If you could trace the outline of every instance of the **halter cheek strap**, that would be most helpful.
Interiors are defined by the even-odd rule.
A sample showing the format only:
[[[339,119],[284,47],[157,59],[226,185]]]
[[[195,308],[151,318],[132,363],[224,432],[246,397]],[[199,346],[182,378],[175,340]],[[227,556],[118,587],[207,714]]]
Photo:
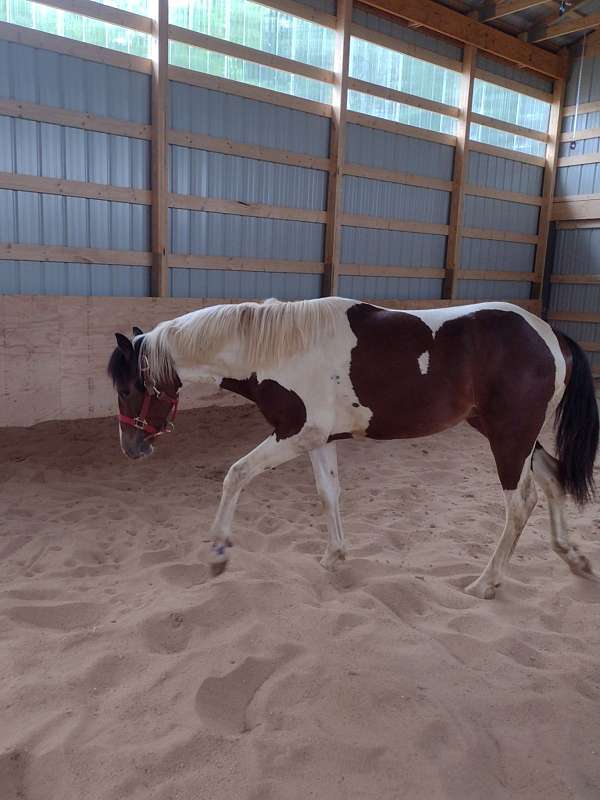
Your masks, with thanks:
[[[174,398],[164,393],[154,389],[152,394],[147,388],[139,416],[134,418],[120,413],[116,416],[119,422],[143,431],[153,437],[160,435],[166,432],[172,432],[174,428],[173,422],[176,416],[178,404],[178,394]],[[164,424],[162,428],[157,428],[149,423],[147,419],[153,397],[168,400],[171,406]]]

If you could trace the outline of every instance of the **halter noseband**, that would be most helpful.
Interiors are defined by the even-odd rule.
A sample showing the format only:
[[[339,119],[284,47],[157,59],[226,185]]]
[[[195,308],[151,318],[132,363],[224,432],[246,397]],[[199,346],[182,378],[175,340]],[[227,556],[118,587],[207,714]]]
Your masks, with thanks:
[[[174,431],[174,421],[177,411],[179,395],[178,390],[173,397],[158,389],[153,382],[150,387],[144,382],[145,392],[144,398],[141,409],[138,416],[132,417],[119,413],[117,418],[120,423],[133,427],[146,433],[153,437]],[[170,407],[162,427],[157,428],[148,422],[147,419],[153,399],[162,400],[164,399],[170,403]],[[145,360],[145,366],[140,368],[142,374],[148,370],[147,358],[143,356]]]

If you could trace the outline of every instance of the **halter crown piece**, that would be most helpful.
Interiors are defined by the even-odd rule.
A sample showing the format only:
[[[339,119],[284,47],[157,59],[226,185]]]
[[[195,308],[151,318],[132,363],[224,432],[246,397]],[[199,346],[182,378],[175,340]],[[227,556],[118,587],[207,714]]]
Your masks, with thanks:
[[[153,382],[149,387],[144,380],[145,394],[141,409],[138,416],[132,417],[120,413],[116,416],[119,422],[143,431],[153,437],[174,431],[174,420],[176,416],[179,396],[179,391],[173,397],[159,390]],[[162,427],[158,429],[147,421],[151,404],[154,399],[159,400],[165,400],[170,403],[170,407]],[[142,374],[148,371],[148,361],[146,356],[142,356],[146,363],[139,368]]]

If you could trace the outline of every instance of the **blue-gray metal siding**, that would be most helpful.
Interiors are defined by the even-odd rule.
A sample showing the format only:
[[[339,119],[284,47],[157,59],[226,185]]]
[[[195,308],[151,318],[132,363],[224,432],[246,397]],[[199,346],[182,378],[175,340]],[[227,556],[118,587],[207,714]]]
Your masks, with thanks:
[[[521,83],[525,86],[529,86],[550,93],[553,91],[553,83],[551,79],[547,79],[537,73],[529,71],[502,61],[497,60],[491,56],[479,51],[476,58],[476,66],[490,73]]]
[[[15,294],[80,295],[109,296],[129,296],[140,297],[150,295],[150,268],[146,267],[76,263],[13,261],[0,261],[0,293]]]
[[[507,154],[506,158],[481,153],[471,150],[468,156],[467,184],[532,195],[540,195],[542,190],[544,168],[510,159]]]
[[[192,297],[246,299],[257,299],[273,297],[284,300],[306,299],[321,296],[321,275],[315,274],[224,270],[171,268],[171,294],[175,297]]]
[[[460,299],[477,301],[500,300],[527,300],[530,296],[530,284],[525,282],[505,281],[493,280],[489,281],[467,280],[458,280],[458,296]]]

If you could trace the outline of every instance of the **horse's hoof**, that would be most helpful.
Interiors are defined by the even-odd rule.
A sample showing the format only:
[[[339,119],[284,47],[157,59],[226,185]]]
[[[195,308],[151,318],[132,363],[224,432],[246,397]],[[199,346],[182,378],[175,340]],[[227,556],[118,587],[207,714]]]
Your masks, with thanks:
[[[333,551],[327,551],[320,561],[320,565],[327,570],[333,570],[338,561],[344,561],[346,557],[346,551],[341,549]]]
[[[480,583],[478,579],[464,589],[465,593],[480,599],[494,599],[496,595],[496,588],[501,584]]]
[[[591,563],[586,556],[576,551],[576,555],[569,560],[569,566],[574,575],[596,582],[600,582],[600,578],[595,574],[592,568]]]
[[[223,560],[225,561],[221,561],[215,562],[210,564],[210,571],[212,577],[217,577],[225,571],[227,567],[227,560]]]

